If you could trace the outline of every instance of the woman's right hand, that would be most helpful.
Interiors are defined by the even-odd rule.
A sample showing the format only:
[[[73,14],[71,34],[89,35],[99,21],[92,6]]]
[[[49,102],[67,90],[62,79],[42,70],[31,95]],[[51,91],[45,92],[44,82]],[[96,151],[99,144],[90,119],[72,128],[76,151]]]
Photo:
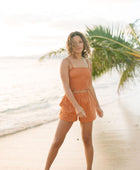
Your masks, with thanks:
[[[75,108],[76,113],[78,117],[86,117],[86,114],[84,110],[81,106],[79,106]]]

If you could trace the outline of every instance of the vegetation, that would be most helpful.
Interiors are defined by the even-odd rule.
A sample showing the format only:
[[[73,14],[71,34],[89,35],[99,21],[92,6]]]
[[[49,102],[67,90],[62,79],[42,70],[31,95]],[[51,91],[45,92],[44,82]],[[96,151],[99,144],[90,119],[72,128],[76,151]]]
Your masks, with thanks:
[[[65,48],[61,48],[58,50],[49,52],[44,55],[40,57],[39,61],[42,61],[47,55],[47,57],[51,57],[53,55],[57,55],[55,54],[61,53],[67,50]]]
[[[136,73],[140,73],[140,35],[137,35],[136,31],[135,30],[135,23],[131,24],[129,24],[128,28],[124,30],[119,28],[117,29],[106,28],[102,26],[95,26],[92,28],[87,27],[87,29],[85,35],[87,38],[89,42],[92,49],[92,53],[90,57],[90,58],[92,62],[93,70],[92,74],[94,80],[95,79],[100,76],[109,71],[112,70],[116,69],[120,74],[121,75],[119,84],[118,88],[118,92],[123,88],[126,83],[127,82],[131,80],[132,81],[138,74]],[[52,51],[49,55],[50,57],[53,53],[54,54],[60,53],[66,50],[62,48],[57,51]]]
[[[101,26],[97,26],[92,29],[88,28],[87,29],[86,36],[89,41],[90,45],[93,49],[91,57],[93,69],[92,76],[93,74],[93,79],[95,79],[105,73],[115,68],[121,75],[121,76],[118,88],[118,93],[120,89],[124,87],[124,84],[130,80],[132,80],[137,76],[137,72],[140,71],[140,50],[139,52],[140,47],[138,38],[135,33],[132,24],[129,25],[130,30],[126,32],[122,30],[118,30],[114,33],[108,28],[104,28]]]

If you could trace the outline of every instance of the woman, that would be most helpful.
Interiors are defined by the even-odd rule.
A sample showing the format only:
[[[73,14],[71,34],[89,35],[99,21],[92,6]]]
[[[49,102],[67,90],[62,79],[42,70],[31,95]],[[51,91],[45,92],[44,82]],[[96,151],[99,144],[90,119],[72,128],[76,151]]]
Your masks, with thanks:
[[[60,104],[61,108],[59,118],[60,118],[54,139],[50,150],[48,156],[46,164],[45,170],[49,170],[57,154],[59,149],[63,142],[67,133],[75,120],[79,119],[82,131],[82,137],[84,145],[87,165],[87,170],[92,170],[93,154],[94,154],[92,142],[92,127],[93,121],[96,117],[96,112],[99,117],[103,117],[103,112],[98,102],[94,89],[92,85],[92,65],[88,59],[88,54],[90,54],[90,48],[86,39],[82,33],[75,31],[77,32],[72,32],[69,36],[67,40],[67,48],[69,56],[63,59],[60,68],[60,73],[65,93]]]

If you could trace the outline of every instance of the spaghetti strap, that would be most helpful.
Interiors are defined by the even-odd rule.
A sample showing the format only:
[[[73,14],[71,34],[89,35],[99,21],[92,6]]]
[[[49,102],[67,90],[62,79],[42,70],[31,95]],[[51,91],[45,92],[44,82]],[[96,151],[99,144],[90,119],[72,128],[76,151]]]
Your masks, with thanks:
[[[88,66],[89,69],[89,63],[88,58],[85,58],[87,62]]]

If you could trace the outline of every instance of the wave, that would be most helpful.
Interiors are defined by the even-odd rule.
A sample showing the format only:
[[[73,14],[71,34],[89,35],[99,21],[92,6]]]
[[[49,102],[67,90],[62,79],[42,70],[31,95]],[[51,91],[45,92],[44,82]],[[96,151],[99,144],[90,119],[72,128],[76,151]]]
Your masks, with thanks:
[[[44,124],[53,122],[54,121],[58,120],[58,118],[54,118],[49,120],[45,120],[41,122],[36,123],[34,122],[33,122],[28,125],[28,122],[26,122],[26,125],[24,124],[25,125],[17,128],[14,127],[14,128],[5,129],[1,131],[0,132],[0,137],[4,137],[10,135],[21,132],[22,131],[23,131],[33,128],[40,126]]]

